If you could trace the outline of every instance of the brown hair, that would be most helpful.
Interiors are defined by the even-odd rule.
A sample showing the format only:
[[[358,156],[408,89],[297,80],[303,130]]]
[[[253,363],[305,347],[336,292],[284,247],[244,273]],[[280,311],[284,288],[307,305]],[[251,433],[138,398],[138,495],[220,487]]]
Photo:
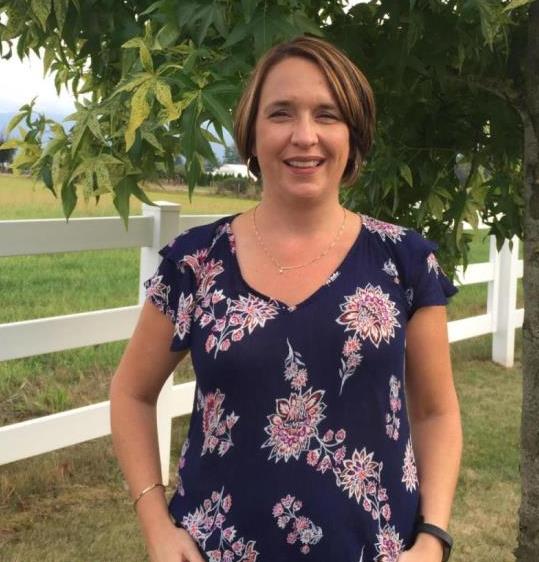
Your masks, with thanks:
[[[288,42],[278,44],[269,50],[257,63],[235,111],[234,128],[234,137],[238,151],[242,159],[248,163],[250,171],[259,178],[260,170],[257,161],[253,161],[252,150],[254,142],[255,124],[262,87],[269,70],[285,58],[298,57],[314,62],[324,74],[350,132],[350,156],[341,180],[344,185],[352,185],[359,175],[362,163],[372,144],[375,126],[375,104],[372,89],[365,76],[347,56],[331,44],[321,39],[302,35]]]

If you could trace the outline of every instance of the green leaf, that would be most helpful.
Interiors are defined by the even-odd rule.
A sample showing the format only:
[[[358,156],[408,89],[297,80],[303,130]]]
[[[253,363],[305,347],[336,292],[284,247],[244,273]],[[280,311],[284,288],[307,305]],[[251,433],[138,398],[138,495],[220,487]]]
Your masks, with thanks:
[[[68,170],[64,164],[64,151],[57,151],[54,155],[52,161],[51,173],[53,185],[57,187],[63,184],[63,183],[67,178],[68,174]]]
[[[129,122],[125,134],[126,150],[130,149],[135,139],[135,135],[136,131],[149,115],[151,108],[147,100],[147,94],[150,86],[150,82],[144,82],[139,88],[132,97],[131,104],[131,110]]]
[[[71,215],[76,206],[77,200],[76,188],[73,182],[65,182],[61,190],[61,195],[63,211],[67,221]]]
[[[222,49],[226,49],[232,46],[241,41],[246,37],[247,37],[251,29],[251,25],[241,22],[235,26],[229,34],[227,39],[222,46]]]
[[[530,4],[535,0],[511,0],[503,9],[504,12],[509,12],[516,9],[526,5]]]
[[[131,91],[142,84],[146,81],[154,78],[153,74],[146,72],[135,75],[132,79],[115,90],[112,95],[114,96],[121,92],[126,91]]]
[[[62,31],[65,23],[66,16],[69,0],[53,0],[54,10],[58,28],[60,32]]]
[[[202,91],[202,98],[205,105],[219,123],[223,125],[231,133],[233,129],[233,124],[231,115],[225,107],[214,97],[206,91]]]
[[[173,102],[171,94],[170,86],[161,80],[156,80],[153,84],[153,91],[159,103],[166,109],[168,121],[172,121],[176,119],[180,116],[180,112],[176,104]]]
[[[149,49],[143,38],[139,37],[134,37],[123,44],[122,48],[139,48],[139,56],[142,64],[144,68],[147,72],[153,72],[153,62],[151,54]]]
[[[114,191],[113,203],[119,214],[123,220],[126,230],[128,229],[128,223],[130,208],[129,201],[132,191],[132,186],[136,186],[136,180],[131,176],[126,176],[115,186]]]
[[[161,47],[168,47],[174,44],[177,40],[180,35],[179,29],[172,23],[168,21],[165,26],[160,29],[156,36],[156,40],[157,44]]]
[[[97,193],[100,194],[111,192],[113,189],[110,178],[109,172],[106,166],[100,158],[96,163],[95,168],[96,181],[98,188]]]
[[[410,168],[407,164],[403,163],[399,166],[399,171],[401,176],[406,182],[410,187],[413,187],[413,176]]]
[[[164,148],[163,147],[159,142],[154,134],[151,132],[141,129],[141,135],[144,140],[145,140],[151,145],[156,148],[160,153],[164,152]]]
[[[51,12],[51,0],[31,0],[31,9],[34,14],[37,18],[40,23],[42,28],[45,29],[46,27],[46,22]]]
[[[9,134],[22,120],[26,115],[25,113],[19,113],[14,116],[11,119],[5,129],[6,134]]]
[[[0,150],[7,150],[14,149],[18,147],[21,141],[18,139],[9,139],[0,145]]]
[[[155,203],[152,202],[145,193],[135,181],[131,186],[131,191],[134,196],[142,202],[155,207]]]

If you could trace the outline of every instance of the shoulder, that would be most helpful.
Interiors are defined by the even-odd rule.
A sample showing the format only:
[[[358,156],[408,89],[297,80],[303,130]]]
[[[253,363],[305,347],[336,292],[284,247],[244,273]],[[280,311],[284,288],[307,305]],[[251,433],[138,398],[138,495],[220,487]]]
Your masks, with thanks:
[[[417,231],[411,228],[373,218],[361,213],[362,223],[365,229],[383,246],[389,249],[391,253],[396,255],[403,259],[421,259],[438,248],[438,244],[424,237]]]
[[[227,215],[209,223],[192,227],[182,232],[159,251],[160,255],[174,262],[179,266],[186,263],[190,263],[194,256],[199,262],[206,260],[212,253],[219,239],[224,236],[228,237],[233,240],[230,223],[235,215]]]

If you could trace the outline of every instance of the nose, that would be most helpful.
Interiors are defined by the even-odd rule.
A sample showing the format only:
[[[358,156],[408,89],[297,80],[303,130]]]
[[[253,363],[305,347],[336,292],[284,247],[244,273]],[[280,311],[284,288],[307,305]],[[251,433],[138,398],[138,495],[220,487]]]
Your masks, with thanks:
[[[314,145],[318,142],[318,135],[316,125],[311,116],[304,115],[298,117],[295,121],[291,139],[292,143],[298,146],[307,147]]]

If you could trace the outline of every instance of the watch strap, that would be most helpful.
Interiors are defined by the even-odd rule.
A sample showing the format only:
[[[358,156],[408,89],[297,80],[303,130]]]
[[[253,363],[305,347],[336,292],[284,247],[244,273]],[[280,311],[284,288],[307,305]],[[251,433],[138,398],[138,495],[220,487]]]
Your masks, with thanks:
[[[442,562],[446,562],[449,558],[453,544],[453,539],[446,531],[439,527],[435,525],[421,521],[418,524],[416,528],[416,534],[421,532],[429,534],[438,538],[442,544],[443,548],[443,555]]]

